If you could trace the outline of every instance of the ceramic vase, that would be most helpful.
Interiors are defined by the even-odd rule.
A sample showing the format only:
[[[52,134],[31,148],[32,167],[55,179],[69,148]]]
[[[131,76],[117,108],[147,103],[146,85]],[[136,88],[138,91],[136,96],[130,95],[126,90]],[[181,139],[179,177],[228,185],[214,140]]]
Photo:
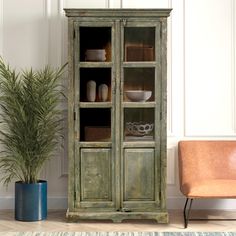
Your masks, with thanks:
[[[92,80],[91,80],[87,82],[87,91],[86,89],[87,100],[90,102],[94,102],[96,99],[96,82]]]
[[[99,86],[98,91],[98,95],[99,101],[105,102],[106,100],[107,102],[108,96],[108,86],[106,84],[102,84],[100,85]]]

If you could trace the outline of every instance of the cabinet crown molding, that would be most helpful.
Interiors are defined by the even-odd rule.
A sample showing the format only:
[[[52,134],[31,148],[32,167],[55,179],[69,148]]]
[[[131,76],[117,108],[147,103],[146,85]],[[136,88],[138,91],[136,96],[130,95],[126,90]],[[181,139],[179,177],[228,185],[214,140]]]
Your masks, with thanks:
[[[169,16],[172,9],[167,8],[157,9],[79,9],[65,8],[64,10],[67,17],[143,17],[141,18],[146,17],[150,18],[157,17],[167,17]]]

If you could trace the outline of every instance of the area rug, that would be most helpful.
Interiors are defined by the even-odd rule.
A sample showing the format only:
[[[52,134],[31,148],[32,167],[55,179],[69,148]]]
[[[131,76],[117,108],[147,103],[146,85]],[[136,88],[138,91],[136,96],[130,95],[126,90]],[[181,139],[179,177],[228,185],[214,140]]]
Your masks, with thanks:
[[[0,232],[0,236],[236,236],[236,232]]]

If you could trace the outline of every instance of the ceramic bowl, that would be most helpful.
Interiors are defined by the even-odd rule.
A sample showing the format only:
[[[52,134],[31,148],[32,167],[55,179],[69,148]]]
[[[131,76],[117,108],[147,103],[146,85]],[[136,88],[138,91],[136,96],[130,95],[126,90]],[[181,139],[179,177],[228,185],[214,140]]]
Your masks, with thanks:
[[[86,62],[87,61],[105,61],[106,59],[106,53],[105,49],[87,49],[85,53]]]
[[[153,123],[134,122],[127,122],[126,124],[126,128],[129,134],[129,135],[138,136],[144,136],[150,134],[150,133],[153,129],[154,125]]]
[[[151,96],[152,95],[152,91],[138,90],[128,90],[126,91],[125,92],[125,93],[128,99],[133,102],[144,102],[148,100]]]

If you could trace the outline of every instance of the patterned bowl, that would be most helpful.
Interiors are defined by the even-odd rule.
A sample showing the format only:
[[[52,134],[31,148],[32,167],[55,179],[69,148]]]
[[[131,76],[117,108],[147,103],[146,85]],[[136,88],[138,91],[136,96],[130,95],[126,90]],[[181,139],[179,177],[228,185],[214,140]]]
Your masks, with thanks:
[[[152,123],[135,122],[134,122],[127,122],[126,125],[126,130],[127,130],[129,135],[138,136],[143,136],[147,135],[153,130],[154,126],[154,124]]]

